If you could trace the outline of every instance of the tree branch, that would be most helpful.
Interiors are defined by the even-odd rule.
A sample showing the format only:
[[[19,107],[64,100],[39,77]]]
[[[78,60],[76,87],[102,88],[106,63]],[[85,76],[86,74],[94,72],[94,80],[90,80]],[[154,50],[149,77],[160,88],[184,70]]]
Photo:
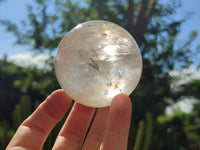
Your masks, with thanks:
[[[142,0],[141,8],[139,14],[136,25],[134,30],[134,34],[133,32],[134,37],[138,44],[139,46],[142,42],[142,40],[146,29],[150,19],[152,16],[157,0]]]
[[[100,18],[103,19],[104,19],[104,1],[106,0],[92,0],[92,7],[95,6],[97,7],[98,13]]]
[[[130,33],[133,34],[134,28],[134,18],[133,20],[134,14],[134,0],[128,0],[128,24],[127,28]]]
[[[149,11],[147,12],[147,16],[146,14],[147,18],[152,18],[150,17],[154,14],[153,13],[157,0],[152,0],[152,2],[150,2],[149,7],[148,11],[149,9]]]

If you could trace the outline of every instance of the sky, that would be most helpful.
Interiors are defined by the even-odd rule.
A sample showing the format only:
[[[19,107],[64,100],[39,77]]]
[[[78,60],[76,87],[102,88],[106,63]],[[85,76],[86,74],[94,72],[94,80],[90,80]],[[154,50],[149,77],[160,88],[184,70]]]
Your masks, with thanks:
[[[180,18],[184,17],[185,13],[190,12],[194,12],[194,14],[182,27],[181,32],[178,38],[178,42],[176,43],[180,43],[183,41],[187,40],[187,38],[191,30],[197,29],[200,35],[200,11],[199,7],[200,5],[200,1],[198,0],[182,0],[182,8],[179,9],[178,12],[175,17]],[[24,20],[25,20],[27,16],[26,11],[27,10],[26,6],[29,2],[29,4],[34,3],[34,1],[20,0],[6,0],[0,3],[0,19],[7,19],[19,25],[23,19]],[[4,27],[0,24],[0,57],[5,54],[12,55],[17,55],[26,53],[30,53],[30,49],[26,46],[18,45],[14,44],[16,39],[14,35],[11,33],[6,32]],[[198,37],[193,43],[192,48],[195,48],[199,43],[200,45],[200,36],[198,36]],[[164,1],[168,1],[166,0],[161,0]]]
[[[28,1],[26,0],[6,0],[0,3],[0,19],[7,19],[19,25],[21,22],[21,21],[25,19],[26,15],[26,6]],[[7,32],[3,26],[1,24],[0,26],[0,56],[6,54],[11,55],[22,54],[28,52],[27,48],[25,46],[17,45],[15,43],[16,38],[15,37],[12,33]]]

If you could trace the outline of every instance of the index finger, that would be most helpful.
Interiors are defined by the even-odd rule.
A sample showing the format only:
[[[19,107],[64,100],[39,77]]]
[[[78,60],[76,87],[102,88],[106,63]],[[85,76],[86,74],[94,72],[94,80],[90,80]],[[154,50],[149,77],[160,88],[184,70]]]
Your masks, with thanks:
[[[67,95],[65,94],[63,90],[58,90],[54,92],[49,96],[46,99],[37,109],[34,113],[30,116],[21,124],[16,133],[12,139],[7,147],[7,150],[10,149],[41,149],[49,133],[59,120],[61,120],[64,115],[70,106],[71,104],[71,98]]]

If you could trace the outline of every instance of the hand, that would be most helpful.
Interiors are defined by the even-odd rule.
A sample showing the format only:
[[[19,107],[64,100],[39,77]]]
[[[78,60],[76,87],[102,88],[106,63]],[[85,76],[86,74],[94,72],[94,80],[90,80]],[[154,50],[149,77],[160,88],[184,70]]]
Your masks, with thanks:
[[[78,103],[75,103],[71,111],[58,136],[52,149],[55,150],[99,150],[97,149],[106,150],[126,150],[127,148],[128,135],[129,131],[132,105],[129,97],[124,94],[120,94],[113,98],[113,99],[110,107],[103,108],[99,108],[93,123],[83,145],[83,142],[90,123],[92,118],[94,114],[95,108],[84,106]],[[52,93],[43,103],[41,103],[37,110],[22,123],[19,127],[17,131],[7,147],[6,150],[37,150],[41,149],[49,133],[59,120],[61,120],[64,115],[69,108],[71,104],[71,98],[62,91],[64,90],[57,90]]]

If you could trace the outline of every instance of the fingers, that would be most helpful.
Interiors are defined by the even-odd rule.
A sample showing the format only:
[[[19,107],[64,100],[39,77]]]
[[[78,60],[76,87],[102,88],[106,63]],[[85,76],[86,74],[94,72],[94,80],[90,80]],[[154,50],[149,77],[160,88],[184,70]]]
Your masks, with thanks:
[[[54,92],[38,107],[38,108],[31,116],[24,121],[18,129],[16,133],[11,141],[8,146],[7,149],[42,149],[43,144],[45,141],[49,133],[55,125],[64,115],[70,106],[71,102],[71,99],[62,91],[64,90],[58,90]]]
[[[79,103],[75,103],[75,104],[67,119],[60,132],[56,140],[55,144],[53,148],[55,150],[67,150],[65,149],[74,150],[80,150],[81,147],[87,131],[92,118],[95,110],[95,108],[88,107],[80,104]]]
[[[82,150],[95,150],[99,149],[101,144],[103,140],[104,133],[107,121],[107,119],[109,111],[109,107],[105,107],[107,108],[99,108],[96,115],[92,125],[88,134],[85,142],[83,146]]]
[[[118,94],[113,100],[111,104],[110,109],[107,126],[105,132],[104,138],[101,146],[101,150],[123,150],[127,149],[128,134],[129,132],[131,116],[132,107],[131,102],[128,96],[124,94]]]
[[[103,150],[118,150],[122,150],[127,148],[128,133],[129,131],[131,112],[131,103],[129,97],[123,94],[120,94],[113,99],[108,117],[109,108],[102,108],[98,110],[96,117],[90,130],[86,140],[82,148],[87,150],[94,149],[99,149],[101,143],[102,143],[101,148]],[[70,106],[71,100],[61,89],[52,93],[39,107],[28,119],[26,119],[18,129],[15,135],[6,149],[42,149],[42,146],[46,139],[49,133],[55,125],[64,115]],[[53,149],[60,149],[58,150],[67,149],[80,149],[82,145],[84,139],[95,110],[95,108],[87,107],[77,103],[76,102],[73,108],[65,123],[58,136],[55,144]],[[107,122],[107,115],[109,120]]]

